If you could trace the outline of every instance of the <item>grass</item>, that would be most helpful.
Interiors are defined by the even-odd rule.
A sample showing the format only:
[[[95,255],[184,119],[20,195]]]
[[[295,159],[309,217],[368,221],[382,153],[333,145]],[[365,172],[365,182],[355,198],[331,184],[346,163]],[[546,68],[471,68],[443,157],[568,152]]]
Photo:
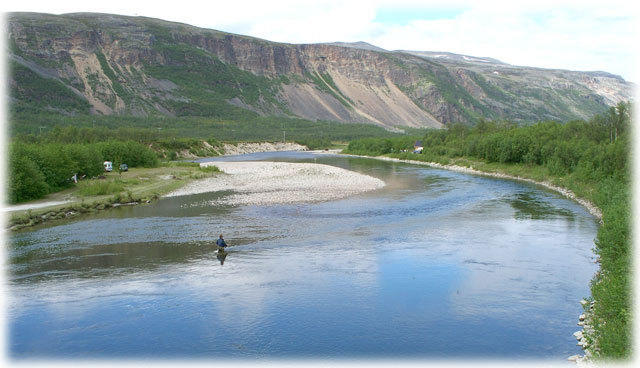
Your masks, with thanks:
[[[216,173],[220,172],[219,168],[216,166],[199,166],[198,168],[200,172],[209,173]]]
[[[124,190],[124,183],[120,180],[115,179],[111,180],[92,180],[82,181],[78,183],[77,190],[77,194],[83,196],[93,196],[100,195],[113,194],[121,192]]]
[[[169,162],[155,168],[132,168],[128,171],[120,174],[115,172],[105,174],[106,179],[91,179],[81,181],[73,188],[51,194],[43,199],[20,204],[39,203],[53,201],[72,200],[68,203],[35,209],[14,211],[10,213],[8,225],[15,230],[47,221],[63,219],[85,213],[90,213],[110,207],[118,203],[139,202],[143,203],[150,202],[159,198],[163,195],[181,187],[190,181],[216,175],[221,172],[216,166],[200,167],[197,163],[185,162]]]
[[[487,162],[483,160],[467,157],[453,157],[445,155],[396,153],[384,155],[397,158],[470,167],[485,172],[499,173],[531,179],[541,182],[549,182],[557,186],[571,190],[578,197],[588,200],[600,208],[603,214],[603,222],[598,231],[594,249],[600,264],[600,269],[591,282],[591,297],[584,297],[589,300],[595,300],[592,325],[595,331],[595,335],[588,335],[587,338],[596,343],[589,348],[596,359],[602,360],[619,359],[623,361],[631,356],[630,326],[632,317],[629,301],[631,284],[631,260],[630,251],[631,237],[630,232],[631,226],[630,183],[616,178],[609,178],[598,181],[583,180],[576,172],[564,175],[554,174],[549,168],[535,164]]]

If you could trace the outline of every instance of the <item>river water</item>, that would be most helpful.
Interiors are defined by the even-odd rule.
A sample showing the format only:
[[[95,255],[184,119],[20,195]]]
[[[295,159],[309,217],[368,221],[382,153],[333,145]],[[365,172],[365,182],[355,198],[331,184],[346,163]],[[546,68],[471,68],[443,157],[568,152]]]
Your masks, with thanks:
[[[9,356],[15,359],[32,358],[380,358],[436,359],[531,358],[562,360],[581,351],[572,335],[581,310],[580,299],[589,295],[588,284],[596,269],[592,248],[598,225],[583,207],[541,187],[520,182],[470,175],[414,165],[324,154],[280,152],[245,155],[221,160],[259,160],[325,163],[377,177],[388,183],[383,189],[335,201],[267,206],[209,206],[208,201],[230,193],[213,193],[162,199],[153,204],[117,208],[72,221],[12,233],[7,252],[9,297],[7,315]],[[221,232],[230,246],[225,258],[218,256],[213,244]]]

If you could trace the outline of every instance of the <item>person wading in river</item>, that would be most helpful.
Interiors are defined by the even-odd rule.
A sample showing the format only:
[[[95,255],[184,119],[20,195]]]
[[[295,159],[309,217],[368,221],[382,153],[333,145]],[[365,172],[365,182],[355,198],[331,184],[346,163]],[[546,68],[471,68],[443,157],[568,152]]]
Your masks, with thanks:
[[[224,241],[223,236],[224,235],[220,234],[219,238],[216,242],[217,246],[218,246],[218,250],[224,251],[227,246],[226,242]]]

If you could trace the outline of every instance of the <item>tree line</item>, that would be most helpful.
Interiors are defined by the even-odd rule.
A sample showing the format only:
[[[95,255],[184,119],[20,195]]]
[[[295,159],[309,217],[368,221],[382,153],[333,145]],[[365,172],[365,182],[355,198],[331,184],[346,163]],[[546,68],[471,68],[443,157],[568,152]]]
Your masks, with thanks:
[[[12,112],[9,117],[9,136],[27,139],[37,139],[44,134],[57,129],[78,128],[75,133],[81,134],[81,139],[90,138],[99,141],[108,137],[123,138],[148,141],[158,138],[184,137],[202,139],[213,137],[221,141],[281,141],[284,137],[288,141],[308,140],[329,141],[347,141],[367,137],[388,137],[404,135],[386,130],[382,127],[366,123],[357,124],[326,121],[311,121],[303,119],[279,116],[261,116],[244,119],[226,119],[191,116],[180,117],[158,116],[141,117],[116,115],[110,116],[84,115],[80,114],[71,116],[48,113],[20,113]]]
[[[37,143],[14,140],[9,147],[8,199],[10,203],[16,203],[41,198],[47,194],[67,188],[73,185],[72,175],[76,174],[78,178],[84,176],[91,178],[98,176],[104,172],[103,161],[112,161],[117,169],[120,163],[125,163],[131,167],[152,167],[157,166],[159,162],[157,154],[146,146],[140,143],[132,141],[117,141],[113,140],[93,143],[61,143],[57,142]]]
[[[603,211],[603,223],[599,229],[594,249],[600,264],[600,270],[591,282],[591,297],[595,301],[594,318],[593,324],[598,356],[606,358],[629,358],[631,351],[631,233],[630,229],[631,207],[630,133],[632,108],[629,103],[622,102],[587,121],[577,120],[564,123],[549,121],[519,127],[512,123],[481,120],[472,127],[456,124],[442,130],[430,130],[420,138],[424,147],[421,154],[403,153],[402,150],[412,150],[414,141],[403,138],[373,138],[350,141],[346,152],[367,155],[387,155],[400,158],[446,163],[457,160],[474,160],[496,166],[507,171],[511,168],[519,168],[519,172],[540,173],[544,178],[571,190],[579,196],[591,201]]]
[[[536,165],[546,167],[552,175],[576,174],[585,180],[598,180],[605,177],[628,175],[628,156],[630,116],[630,108],[628,103],[621,103],[601,115],[597,115],[588,121],[578,120],[563,123],[552,121],[547,121],[525,126],[521,126],[508,122],[500,122],[481,120],[473,126],[454,124],[445,129],[430,129],[421,137],[417,136],[386,138],[367,138],[350,141],[346,153],[373,155],[398,154],[404,150],[412,152],[414,142],[420,140],[424,148],[418,159],[438,161],[442,158],[470,157],[490,162]]]

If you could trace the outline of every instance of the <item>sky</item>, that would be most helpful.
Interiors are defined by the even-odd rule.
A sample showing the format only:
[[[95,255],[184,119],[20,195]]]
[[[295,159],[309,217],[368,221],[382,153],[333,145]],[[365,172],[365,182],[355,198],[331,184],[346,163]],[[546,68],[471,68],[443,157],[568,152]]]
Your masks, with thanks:
[[[446,1],[376,0],[318,0],[314,1],[294,0],[157,1],[125,0],[91,1],[85,0],[9,0],[0,5],[0,12],[27,11],[59,14],[73,12],[97,12],[152,17],[282,42],[297,43],[364,41],[389,50],[443,51],[476,56],[492,57],[511,64],[585,71],[600,70],[620,75],[627,80],[639,83],[637,51],[638,47],[638,14],[633,0],[571,1],[562,0],[512,1],[479,0],[475,1],[450,0]],[[0,160],[0,179],[4,179],[5,165],[5,160]],[[4,346],[5,331],[0,331],[0,345]],[[635,158],[640,157],[640,145],[635,145]],[[4,142],[5,129],[0,129],[0,142]],[[7,157],[3,151],[7,145],[0,146],[0,156]],[[4,310],[4,298],[0,297],[0,311]],[[640,208],[640,196],[635,196],[636,206]],[[4,104],[0,104],[0,116],[4,116]],[[0,263],[4,264],[4,252],[0,252]],[[6,291],[0,284],[0,295]],[[640,129],[636,129],[636,137],[640,137]],[[636,296],[640,283],[636,283]],[[636,171],[640,174],[640,162]]]
[[[475,56],[492,57],[510,64],[587,71],[600,70],[620,75],[627,80],[638,81],[635,45],[638,41],[637,13],[633,1],[610,0],[606,1],[462,1],[452,0],[446,1],[376,0],[362,1],[318,0],[314,1],[284,0],[254,1],[250,0],[202,1],[181,0],[173,2],[117,0],[97,2],[83,0],[57,1],[21,0],[2,5],[4,11],[31,11],[58,14],[73,12],[99,12],[152,17],[287,43],[346,42],[364,41],[389,50],[444,51]]]

